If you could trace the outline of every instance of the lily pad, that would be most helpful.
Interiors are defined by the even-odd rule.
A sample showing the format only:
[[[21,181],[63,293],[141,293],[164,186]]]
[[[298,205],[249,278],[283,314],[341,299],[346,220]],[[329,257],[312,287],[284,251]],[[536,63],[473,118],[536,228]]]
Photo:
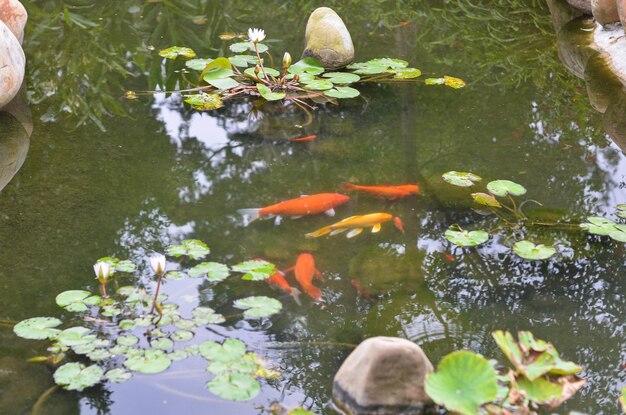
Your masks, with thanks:
[[[159,373],[167,369],[171,364],[171,359],[161,350],[147,349],[141,355],[127,359],[123,364],[130,370],[148,374],[152,374]]]
[[[60,332],[57,336],[57,341],[63,346],[69,347],[91,343],[97,339],[96,335],[90,334],[91,330],[85,327],[78,326],[66,329]]]
[[[411,79],[419,77],[422,73],[419,69],[413,68],[402,68],[400,69],[396,69],[393,71],[395,74],[394,78],[397,79]]]
[[[122,368],[116,368],[105,372],[104,376],[106,379],[115,383],[122,383],[132,378],[132,373],[127,371]]]
[[[480,406],[495,399],[497,395],[497,389],[496,372],[487,360],[479,354],[467,351],[458,351],[447,355],[441,361],[436,372],[429,373],[425,382],[426,393],[437,403],[445,407],[449,410],[464,415],[476,415]]]
[[[236,339],[226,339],[221,345],[214,341],[206,341],[198,345],[199,353],[206,359],[212,361],[221,361],[223,362],[240,360],[244,357],[246,350],[246,344]]]
[[[204,262],[195,266],[188,271],[189,276],[193,278],[201,277],[202,276],[206,276],[209,281],[214,282],[219,282],[225,280],[229,275],[229,270],[227,266],[223,264],[215,262]]]
[[[446,239],[458,246],[476,246],[485,243],[489,239],[489,235],[487,232],[480,230],[471,231],[459,230],[461,229],[456,230],[451,227],[445,233]]]
[[[186,275],[182,272],[178,271],[168,271],[164,276],[164,278],[171,281],[183,279],[185,276]]]
[[[441,78],[429,78],[425,79],[425,85],[442,85],[450,87],[454,89],[459,89],[464,87],[465,83],[462,79],[448,76],[445,76]]]
[[[175,322],[175,326],[181,329],[187,330],[195,328],[198,325],[192,320],[184,319],[180,319]]]
[[[297,74],[299,79],[299,83],[306,83],[314,80],[315,79],[315,75],[310,74],[305,72],[306,73]],[[285,79],[293,79],[296,74],[287,74]]]
[[[187,330],[178,330],[174,332],[173,332],[171,336],[171,339],[178,342],[183,342],[191,340],[194,336],[194,332]]]
[[[491,195],[484,193],[479,192],[475,193],[472,193],[471,195],[475,202],[486,206],[495,207],[501,207],[501,204]]]
[[[167,248],[167,254],[176,257],[184,256],[185,255],[192,259],[198,259],[204,257],[210,253],[208,246],[203,242],[199,240],[192,239],[182,241],[181,244],[172,245]]]
[[[327,80],[319,79],[314,79],[314,80],[303,83],[305,84],[304,89],[311,90],[327,90],[332,89],[334,85],[331,81]]]
[[[194,50],[187,47],[173,46],[174,47],[167,48],[159,51],[159,56],[169,59],[176,59],[179,57],[186,59],[190,59],[195,57],[196,53]]]
[[[293,64],[288,68],[288,72],[292,74],[298,74],[307,73],[313,75],[319,75],[323,73],[324,69],[321,63],[317,59],[310,57],[306,57]]]
[[[263,77],[263,73],[261,69],[258,75],[254,72],[255,68],[247,68],[243,73],[247,74],[256,79],[258,77]],[[265,68],[265,73],[269,76],[278,77],[280,76],[280,72],[272,68]]]
[[[356,89],[349,87],[342,87],[338,86],[334,88],[326,91],[325,90],[324,95],[335,98],[341,99],[354,98],[360,95],[360,92]]]
[[[626,414],[626,387],[623,387],[621,391],[621,395],[619,399],[619,401],[621,405],[623,413]]]
[[[178,361],[183,360],[189,357],[190,355],[185,350],[181,349],[176,349],[166,355],[173,361]]]
[[[255,65],[259,63],[259,62],[256,56],[250,55],[235,55],[228,58],[232,65],[240,67],[246,67],[250,65]]]
[[[225,318],[220,314],[216,313],[212,308],[199,306],[192,310],[193,320],[197,325],[219,324],[224,322]]]
[[[231,44],[229,47],[230,50],[235,53],[240,53],[248,51],[253,52],[255,51],[254,44],[251,42],[238,42],[240,43]],[[267,52],[268,48],[265,44],[257,43],[258,52],[261,53]]]
[[[235,401],[245,401],[254,398],[260,391],[260,385],[252,375],[237,373],[232,373],[219,376],[216,377],[207,383],[207,387],[211,393],[222,398]]]
[[[513,249],[516,254],[525,259],[534,260],[544,260],[549,258],[556,253],[556,249],[552,247],[546,246],[542,244],[536,245],[529,241],[524,240],[516,242],[513,246]]]
[[[202,92],[201,93],[188,95],[184,95],[184,102],[190,104],[194,109],[202,111],[207,111],[217,109],[223,107],[223,102],[221,98],[218,94],[209,94]]]
[[[50,317],[35,317],[18,322],[13,328],[14,333],[21,338],[39,340],[57,337],[56,336],[62,331],[54,328],[62,324],[62,321],[56,318]]]
[[[616,207],[617,211],[617,215],[618,217],[626,219],[626,204],[618,204]]]
[[[270,316],[279,312],[282,308],[282,303],[275,299],[264,296],[252,296],[245,298],[236,300],[233,304],[236,308],[247,309],[244,312],[244,317],[251,318],[261,318]]]
[[[132,346],[138,343],[139,342],[139,338],[133,335],[124,335],[126,336],[121,336],[116,339],[116,343],[119,345],[124,346]]]
[[[136,265],[132,261],[128,260],[120,260],[119,258],[111,257],[104,257],[97,260],[96,262],[107,262],[110,267],[110,273],[121,272],[128,273],[132,272],[136,270]]]
[[[360,80],[360,76],[356,74],[347,72],[329,72],[322,75],[325,78],[329,78],[329,81],[335,84],[347,84],[357,82]]]
[[[244,273],[243,280],[260,281],[266,280],[268,278],[275,272],[275,265],[266,261],[262,260],[250,260],[238,264],[232,267],[233,271],[241,273]]]
[[[189,68],[195,70],[200,71],[202,72],[206,67],[209,64],[215,60],[209,58],[203,59],[197,58],[199,59],[192,59],[185,62],[185,66]]]
[[[257,83],[256,85],[259,92],[262,97],[268,101],[274,101],[281,100],[285,98],[286,94],[282,92],[273,92],[270,88],[263,84]]]
[[[482,180],[482,178],[474,174],[469,172],[465,172],[449,171],[442,175],[443,180],[450,184],[457,186],[464,187],[469,187],[473,185],[477,182]]]
[[[171,349],[174,345],[173,341],[167,338],[162,337],[162,338],[153,339],[150,343],[151,347],[155,348],[153,349],[166,350]]]
[[[255,374],[257,370],[257,365],[252,359],[248,359],[244,357],[244,358],[234,360],[224,361],[215,361],[210,363],[207,368],[207,371],[214,374],[219,375],[227,373],[233,373],[235,372],[252,375],[256,375]]]
[[[99,383],[104,373],[102,369],[98,365],[85,366],[76,362],[71,363],[66,363],[57,369],[54,374],[54,379],[57,384],[68,390],[81,390]]]
[[[524,392],[526,397],[536,403],[541,404],[549,404],[551,401],[560,397],[563,391],[563,386],[549,381],[548,379],[541,377],[531,381],[522,375],[521,377],[516,380],[516,385],[518,389]]]
[[[101,300],[101,296],[93,295],[88,291],[80,290],[69,290],[59,294],[55,299],[56,304],[70,312],[80,312],[87,311],[91,305],[98,305]]]
[[[101,361],[109,359],[114,355],[108,351],[104,349],[95,349],[87,354],[87,356],[90,360],[95,361]]]
[[[389,70],[399,70],[408,66],[408,62],[399,59],[383,58],[377,58],[379,59],[374,59],[364,62],[359,62],[348,65],[347,69],[352,69],[356,74],[367,75],[374,75],[383,73]]]
[[[488,183],[487,188],[489,192],[496,196],[503,197],[509,194],[516,196],[524,195],[527,191],[523,186],[519,184],[512,181],[506,180],[496,180]]]

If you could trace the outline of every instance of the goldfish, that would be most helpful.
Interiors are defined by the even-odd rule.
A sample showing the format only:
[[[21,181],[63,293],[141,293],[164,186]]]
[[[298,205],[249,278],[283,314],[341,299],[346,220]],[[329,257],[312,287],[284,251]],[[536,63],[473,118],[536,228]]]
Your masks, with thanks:
[[[295,266],[286,271],[294,270],[295,278],[304,292],[311,297],[314,301],[319,302],[322,294],[321,290],[317,287],[313,285],[313,279],[316,278],[323,281],[323,277],[319,270],[315,266],[314,256],[309,253],[302,253],[297,258]]]
[[[394,217],[393,221],[396,228],[399,229],[402,233],[406,232],[404,230],[404,225],[402,220],[398,217]]]
[[[306,142],[314,140],[317,138],[317,135],[310,135],[308,136],[302,137],[289,139],[289,141],[294,142]]]
[[[277,270],[276,272],[267,279],[267,281],[270,285],[275,286],[281,289],[286,293],[293,297],[297,304],[301,304],[299,297],[301,293],[297,288],[290,286],[285,277],[285,273]]]
[[[371,232],[375,233],[379,232],[381,228],[381,224],[390,220],[394,217],[390,214],[386,213],[373,213],[365,215],[354,216],[344,219],[336,223],[319,229],[313,232],[306,234],[306,238],[316,238],[330,233],[331,236],[345,231],[351,229],[346,236],[349,238],[356,236],[362,232],[364,228],[372,226]]]
[[[302,196],[299,198],[287,200],[282,202],[261,208],[243,209],[238,210],[239,213],[250,218],[250,222],[263,217],[270,218],[276,216],[289,216],[295,219],[307,215],[312,215],[321,213],[325,213],[330,216],[335,216],[334,208],[347,202],[350,198],[346,195],[335,193],[322,193],[309,196]]]
[[[370,186],[365,186],[348,183],[343,183],[342,188],[345,190],[354,190],[368,193],[380,198],[384,198],[389,200],[393,200],[418,194],[419,192],[419,186],[411,184],[403,185],[392,185]]]

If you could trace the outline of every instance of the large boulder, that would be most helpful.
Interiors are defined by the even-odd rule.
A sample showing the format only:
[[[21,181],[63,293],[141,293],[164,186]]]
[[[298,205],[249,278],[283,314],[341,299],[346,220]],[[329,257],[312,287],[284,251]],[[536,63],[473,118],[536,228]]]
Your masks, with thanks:
[[[616,0],[617,7],[618,13],[619,18],[622,25],[622,27],[626,29],[626,0]]]
[[[19,42],[10,29],[4,23],[0,22],[0,109],[14,98],[18,92],[24,79],[25,65],[25,58],[24,53]]]
[[[21,44],[23,40],[24,28],[27,21],[27,12],[19,0],[0,0],[0,21],[4,23],[11,31]]]
[[[426,374],[433,370],[433,366],[420,347],[414,343],[405,339],[390,337],[373,337],[362,342],[346,359],[335,376],[333,384],[333,402],[345,412],[352,415],[368,415],[399,414],[408,415],[421,414],[434,404],[425,392],[424,383]]]
[[[586,14],[590,15],[592,14],[591,1],[593,0],[567,0],[568,3],[573,7],[581,11]]]
[[[344,67],[353,61],[354,57],[354,48],[350,34],[342,19],[337,14],[335,11],[327,7],[320,7],[313,11],[308,20],[305,36],[306,38],[306,44],[303,56],[310,56],[319,60],[325,68],[333,70]]]
[[[29,133],[19,121],[6,112],[0,112],[0,191],[7,185],[23,165],[27,155],[30,143]]]
[[[619,21],[619,18],[616,0],[592,0],[591,3],[592,13],[597,22],[603,25],[613,23]]]

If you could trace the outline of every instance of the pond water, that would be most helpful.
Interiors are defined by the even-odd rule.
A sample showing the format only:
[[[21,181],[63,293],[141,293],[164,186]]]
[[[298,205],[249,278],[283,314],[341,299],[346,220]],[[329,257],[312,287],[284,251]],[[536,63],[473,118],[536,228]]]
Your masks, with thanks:
[[[420,344],[435,364],[447,353],[464,348],[503,360],[490,334],[493,330],[528,330],[553,343],[565,357],[584,366],[588,385],[562,408],[594,414],[618,414],[617,397],[626,380],[625,245],[578,231],[532,226],[526,231],[529,239],[558,246],[557,256],[542,262],[524,261],[511,252],[503,231],[479,249],[454,248],[442,235],[452,223],[471,229],[490,228],[496,223],[473,212],[465,190],[443,183],[441,174],[450,170],[471,171],[488,180],[511,179],[526,186],[529,198],[542,202],[543,207],[527,206],[539,220],[562,215],[576,222],[591,214],[615,218],[615,205],[626,202],[626,155],[603,130],[602,119],[589,102],[584,83],[568,71],[557,58],[556,37],[546,5],[531,1],[462,1],[462,9],[444,2],[330,1],[351,30],[359,60],[387,56],[403,58],[427,74],[459,76],[468,82],[462,90],[411,84],[361,86],[362,97],[319,108],[309,126],[302,112],[263,111],[253,116],[251,102],[240,100],[214,112],[200,113],[184,108],[178,96],[121,100],[124,89],[143,90],[162,82],[161,60],[153,51],[176,44],[190,46],[204,56],[224,54],[229,43],[218,39],[220,33],[264,27],[276,57],[286,50],[299,57],[308,13],[322,3],[312,0],[251,2],[100,0],[36,0],[27,5],[30,13],[25,45],[28,61],[27,89],[34,126],[24,165],[0,193],[0,319],[16,321],[35,316],[71,317],[54,303],[54,295],[68,289],[98,290],[91,267],[96,259],[109,255],[131,259],[141,267],[144,282],[151,278],[145,256],[189,237],[205,241],[211,248],[210,260],[231,264],[260,256],[286,269],[301,252],[312,252],[323,275],[324,308],[304,297],[301,306],[264,283],[244,282],[235,277],[215,286],[192,278],[166,283],[162,290],[189,308],[202,303],[229,315],[232,300],[248,295],[266,295],[282,299],[284,311],[264,322],[242,321],[206,330],[207,339],[237,338],[278,365],[283,378],[262,383],[262,392],[250,402],[234,403],[214,397],[204,386],[209,377],[200,358],[177,362],[163,375],[139,375],[121,385],[109,383],[79,392],[55,391],[45,403],[45,414],[146,413],[159,414],[184,413],[257,414],[274,401],[303,405],[316,413],[327,413],[333,375],[354,344],[375,335],[401,336]],[[387,224],[379,234],[364,233],[350,240],[340,236],[308,240],[303,234],[335,221],[322,215],[281,222],[261,221],[245,226],[236,209],[262,206],[306,194],[340,191],[342,183],[419,183],[421,196],[390,203],[355,194],[347,205],[338,208],[336,218],[385,210],[404,219],[405,235]],[[0,414],[25,414],[53,383],[51,368],[25,361],[45,352],[46,343],[18,339],[5,327],[0,328]],[[319,139],[308,143],[289,143],[288,138],[313,134]],[[352,285],[355,279],[373,298],[364,298]]]

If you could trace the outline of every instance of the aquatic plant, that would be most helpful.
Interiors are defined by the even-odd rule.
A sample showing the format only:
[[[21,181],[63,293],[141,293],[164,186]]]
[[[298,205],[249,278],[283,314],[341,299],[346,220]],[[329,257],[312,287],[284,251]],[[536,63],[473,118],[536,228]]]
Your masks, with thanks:
[[[434,401],[452,411],[464,415],[517,413],[531,415],[536,415],[535,409],[541,405],[553,409],[571,397],[584,385],[585,381],[576,375],[583,369],[574,363],[563,360],[552,344],[536,338],[528,331],[519,331],[517,342],[509,332],[495,331],[492,336],[513,367],[509,368],[486,359],[481,355],[467,351],[458,351],[445,356],[440,363],[436,372],[431,372],[427,377],[425,383],[426,392]]]
[[[14,333],[24,339],[49,340],[48,355],[31,358],[32,362],[46,362],[55,366],[63,362],[69,361],[56,369],[53,376],[56,383],[67,390],[81,390],[106,381],[120,383],[129,380],[134,372],[150,374],[163,372],[174,362],[195,355],[203,356],[208,362],[207,371],[214,376],[207,384],[208,391],[225,399],[246,400],[253,398],[261,390],[257,378],[271,378],[279,375],[264,358],[247,350],[246,344],[239,340],[229,338],[220,343],[211,340],[193,343],[197,330],[208,325],[221,324],[232,318],[261,319],[274,315],[282,309],[282,302],[265,296],[252,296],[235,300],[232,306],[246,311],[227,318],[204,304],[194,308],[188,317],[178,312],[179,305],[158,292],[163,279],[181,279],[187,274],[192,278],[204,277],[209,283],[220,283],[230,276],[230,272],[241,273],[244,280],[263,281],[276,271],[274,265],[265,261],[247,261],[231,267],[215,262],[204,262],[182,269],[183,260],[201,260],[209,254],[209,248],[200,240],[186,240],[179,244],[169,246],[166,251],[171,256],[179,259],[177,270],[166,271],[167,264],[165,255],[155,254],[149,258],[149,264],[157,279],[156,289],[153,295],[141,285],[119,287],[113,295],[107,296],[104,286],[118,273],[133,273],[137,268],[132,262],[110,257],[100,258],[93,266],[102,288],[102,296],[83,290],[69,290],[56,295],[55,302],[66,311],[76,313],[76,317],[65,322],[53,317],[36,317],[23,320],[14,326]],[[155,308],[159,316],[152,316]]]

